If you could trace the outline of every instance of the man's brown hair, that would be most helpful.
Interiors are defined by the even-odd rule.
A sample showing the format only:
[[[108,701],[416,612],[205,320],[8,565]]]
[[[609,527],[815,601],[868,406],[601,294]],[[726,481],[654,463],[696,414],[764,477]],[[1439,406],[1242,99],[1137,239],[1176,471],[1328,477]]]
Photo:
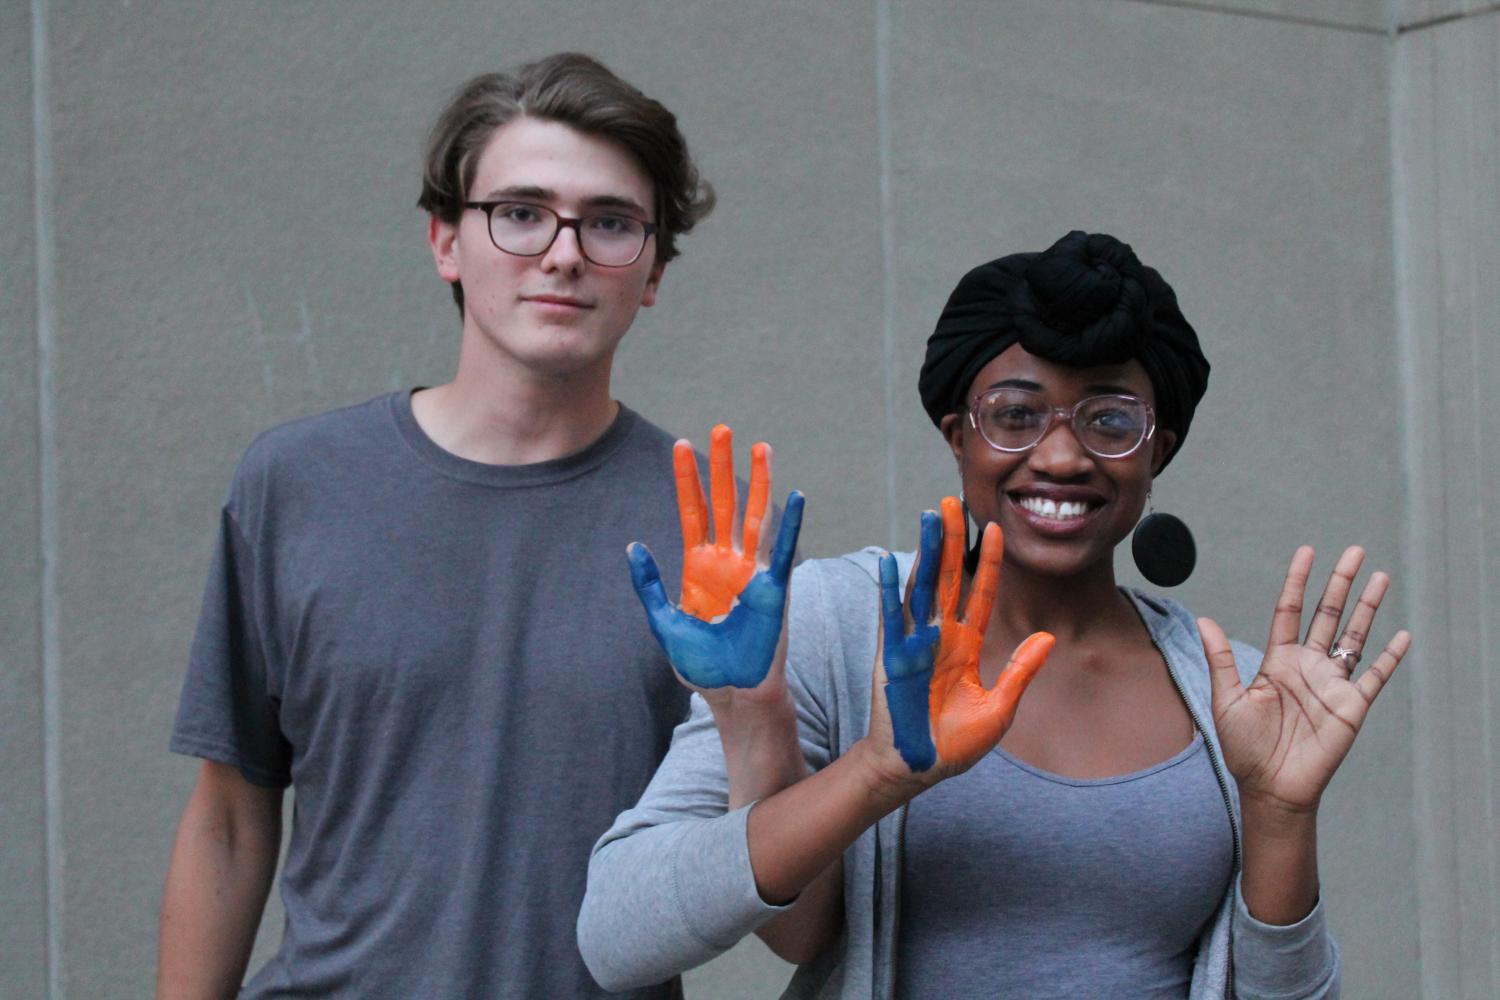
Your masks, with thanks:
[[[560,122],[587,134],[602,136],[620,143],[634,156],[653,183],[656,217],[656,264],[664,264],[677,256],[676,237],[687,232],[713,209],[715,198],[711,185],[701,180],[672,113],[593,58],[579,53],[559,53],[523,66],[511,73],[484,73],[461,86],[440,115],[427,141],[422,188],[417,205],[445,223],[458,224],[475,177],[480,153],[498,128],[521,116]],[[460,283],[454,282],[451,290],[462,314],[464,298]]]

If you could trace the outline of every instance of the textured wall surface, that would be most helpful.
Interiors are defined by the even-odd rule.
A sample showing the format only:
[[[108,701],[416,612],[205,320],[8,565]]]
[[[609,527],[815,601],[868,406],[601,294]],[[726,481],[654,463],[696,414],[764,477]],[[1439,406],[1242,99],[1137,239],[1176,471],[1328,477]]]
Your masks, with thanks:
[[[39,463],[39,379],[33,119],[32,23],[28,9],[15,5],[0,6],[0,89],[9,96],[0,106],[0,175],[14,180],[0,188],[0,346],[0,518],[0,688],[0,996],[41,996],[47,980],[47,869],[44,776],[45,729],[43,707],[41,477]]]
[[[1394,124],[1403,376],[1407,412],[1408,500],[1412,514],[1409,542],[1414,581],[1414,624],[1425,645],[1418,670],[1411,677],[1415,706],[1416,801],[1423,996],[1480,999],[1500,995],[1500,776],[1495,766],[1500,742],[1500,655],[1500,527],[1494,499],[1500,492],[1500,442],[1494,433],[1495,376],[1500,370],[1500,297],[1494,285],[1500,258],[1500,11],[1401,35],[1398,43]]]
[[[1500,262],[1496,65],[1500,31],[1495,5],[1446,0],[1163,2],[1115,0],[788,2],[513,4],[376,5],[35,0],[33,12],[0,8],[0,76],[14,98],[0,113],[0,162],[25,182],[0,190],[0,368],[4,546],[0,594],[0,996],[49,996],[47,936],[57,941],[53,998],[139,997],[150,990],[162,874],[195,765],[164,752],[219,506],[238,452],[271,423],[452,374],[459,329],[446,289],[433,275],[416,200],[423,133],[450,89],[472,74],[566,47],[595,53],[674,110],[720,200],[624,343],[616,394],[669,429],[701,440],[718,419],[777,446],[777,489],[808,492],[804,551],[822,556],[865,544],[911,547],[917,513],[957,487],[951,457],[917,405],[915,373],[937,312],[963,270],[1003,252],[1043,248],[1072,227],[1117,232],[1173,282],[1215,368],[1189,442],[1156,490],[1156,506],[1185,516],[1200,538],[1200,570],[1178,597],[1259,645],[1290,550],[1307,540],[1326,569],[1340,546],[1359,541],[1397,578],[1379,637],[1410,619],[1419,631],[1412,667],[1389,688],[1323,805],[1323,885],[1346,960],[1346,996],[1492,997],[1498,982],[1496,890],[1493,640],[1499,538],[1487,508],[1500,466],[1484,403],[1500,366],[1496,297],[1479,291]],[[752,941],[687,978],[692,996],[773,996],[788,970]],[[273,902],[255,954],[264,959],[280,931]]]

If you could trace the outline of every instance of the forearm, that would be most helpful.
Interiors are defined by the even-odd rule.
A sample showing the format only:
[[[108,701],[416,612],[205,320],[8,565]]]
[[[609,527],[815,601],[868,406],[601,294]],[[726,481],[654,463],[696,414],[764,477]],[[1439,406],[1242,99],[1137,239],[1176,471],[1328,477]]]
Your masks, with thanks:
[[[767,704],[749,704],[730,700],[711,704],[716,728],[723,748],[728,785],[728,811],[734,810],[772,795],[796,783],[811,773],[803,756],[797,731],[796,711],[788,695]]]
[[[844,923],[842,854],[866,829],[907,800],[904,794],[885,788],[865,761],[867,746],[863,741],[821,771],[753,806],[747,820],[747,837],[751,867],[759,893],[766,902],[781,906],[796,899],[794,907],[764,924],[756,933],[782,958],[799,965],[810,962],[835,941]]]
[[[713,705],[716,725],[725,757],[731,810],[769,797],[805,779],[811,772],[803,756],[797,733],[795,709],[789,697],[772,704],[721,703]],[[807,964],[835,940],[842,926],[842,864],[838,860],[824,869],[800,894],[794,907],[759,926],[755,932],[776,955],[793,964]]]
[[[1316,855],[1315,812],[1286,814],[1245,801],[1243,813],[1243,864],[1233,941],[1236,996],[1248,1000],[1331,1000],[1339,995],[1339,965],[1337,948],[1328,932],[1325,912],[1319,901]]]
[[[772,918],[757,929],[756,934],[779,957],[792,964],[801,965],[811,962],[836,940],[843,927],[843,859],[838,859],[828,866],[804,889],[791,909]]]
[[[182,1000],[232,997],[238,993],[275,870],[279,837],[267,838],[235,829],[231,822],[185,816],[179,831],[168,870],[160,920],[159,961],[156,994],[158,1000]]]
[[[823,872],[835,863],[858,836],[915,794],[916,787],[895,789],[879,777],[879,769],[871,765],[869,745],[863,740],[822,770],[758,803],[750,811],[747,824],[748,856],[758,892],[771,905],[784,905],[797,897]]]
[[[1316,811],[1292,811],[1247,799],[1243,804],[1243,865],[1241,888],[1246,908],[1257,920],[1274,925],[1291,925],[1305,918],[1317,903],[1319,890],[1317,860]]]

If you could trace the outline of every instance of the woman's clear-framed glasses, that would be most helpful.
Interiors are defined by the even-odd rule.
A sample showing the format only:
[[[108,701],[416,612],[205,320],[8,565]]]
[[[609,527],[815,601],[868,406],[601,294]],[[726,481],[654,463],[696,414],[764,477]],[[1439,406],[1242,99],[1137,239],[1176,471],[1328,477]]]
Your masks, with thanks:
[[[980,394],[971,401],[968,412],[970,422],[992,448],[1009,453],[1024,452],[1038,446],[1058,418],[1067,421],[1075,438],[1084,449],[1099,458],[1123,458],[1133,453],[1154,435],[1155,417],[1152,407],[1142,399],[1128,395],[1102,395],[1086,398],[1069,407],[1051,407],[1040,393],[1019,388],[994,388]]]
[[[573,229],[583,256],[592,263],[606,267],[625,267],[639,260],[649,237],[658,230],[658,225],[614,212],[591,213],[577,218],[563,216],[547,206],[517,201],[464,202],[464,208],[480,210],[486,212],[491,241],[497,249],[514,256],[533,257],[546,253],[563,227]]]

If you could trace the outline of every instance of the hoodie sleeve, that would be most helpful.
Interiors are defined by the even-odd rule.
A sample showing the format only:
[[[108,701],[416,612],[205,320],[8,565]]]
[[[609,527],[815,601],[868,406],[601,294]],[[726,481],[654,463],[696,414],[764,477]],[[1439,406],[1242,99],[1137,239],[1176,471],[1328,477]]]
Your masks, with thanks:
[[[606,990],[617,991],[659,983],[717,956],[789,906],[772,906],[759,897],[750,864],[746,826],[750,806],[727,812],[728,783],[722,747],[709,706],[695,694],[689,718],[676,729],[667,756],[636,806],[620,815],[592,849],[585,896],[577,925],[579,949],[592,975]],[[817,562],[800,566],[794,573],[788,622],[787,680],[796,707],[801,751],[813,771],[827,765],[830,757],[825,691],[815,678],[827,676],[828,629]]]

